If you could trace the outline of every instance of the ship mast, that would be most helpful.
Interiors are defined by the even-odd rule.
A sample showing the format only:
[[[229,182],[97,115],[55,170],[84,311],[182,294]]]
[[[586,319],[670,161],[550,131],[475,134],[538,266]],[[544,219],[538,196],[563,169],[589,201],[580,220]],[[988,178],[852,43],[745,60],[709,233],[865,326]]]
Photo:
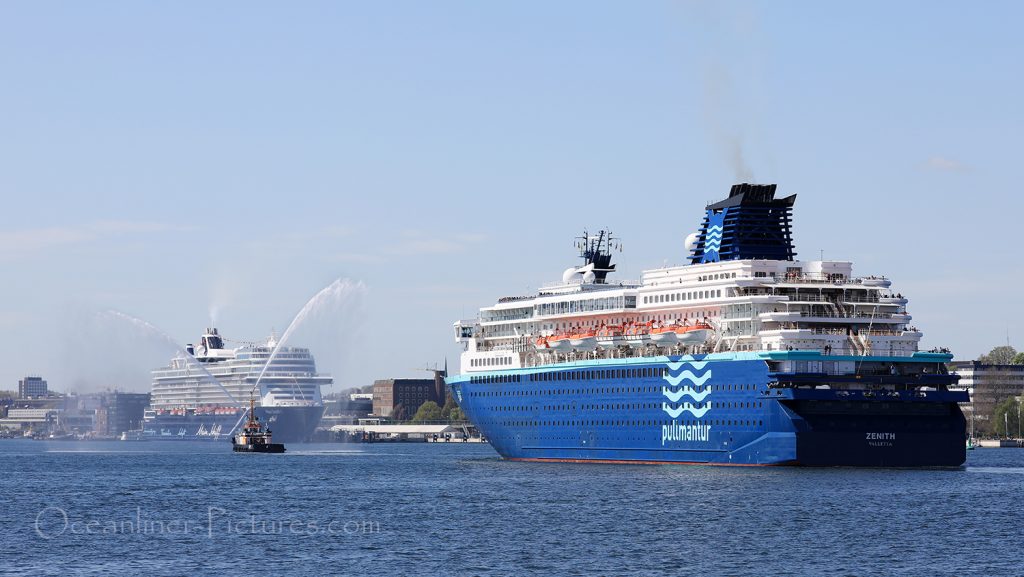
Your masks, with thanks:
[[[611,231],[603,229],[596,235],[592,236],[584,229],[582,236],[577,237],[576,247],[580,250],[580,256],[585,262],[584,267],[577,270],[584,270],[589,266],[595,275],[594,282],[600,284],[605,283],[607,274],[615,270],[615,265],[611,263],[612,250],[618,248],[621,252],[621,246],[618,239],[612,235]]]

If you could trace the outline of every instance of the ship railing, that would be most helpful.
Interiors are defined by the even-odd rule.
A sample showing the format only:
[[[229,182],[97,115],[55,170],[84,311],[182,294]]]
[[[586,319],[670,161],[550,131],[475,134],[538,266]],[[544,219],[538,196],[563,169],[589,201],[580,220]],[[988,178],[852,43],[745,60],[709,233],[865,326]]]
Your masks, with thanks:
[[[550,289],[576,287],[580,287],[585,289],[589,287],[595,287],[602,288],[606,287],[613,288],[635,288],[643,285],[639,280],[629,280],[607,281],[600,283],[586,283],[581,279],[573,279],[568,282],[549,282],[541,285],[541,289]]]
[[[603,349],[587,352],[575,352],[561,353],[553,351],[534,352],[526,355],[524,366],[530,367],[541,366],[557,363],[604,359],[637,358],[679,353],[696,354],[712,352],[714,345],[696,346],[687,346],[685,351],[678,347],[665,348],[652,345],[641,349],[625,348]],[[778,348],[755,349],[772,352],[815,351],[822,355],[821,359],[827,361],[829,357],[842,356],[849,357],[865,356],[912,357],[917,350],[889,350],[888,346],[875,348],[869,345],[866,350],[849,345],[831,348],[826,355],[823,342],[823,347],[808,347],[788,349],[786,342],[782,341]],[[899,336],[900,333],[888,331],[862,331],[868,336]],[[817,334],[828,334],[838,336],[846,336],[845,332],[836,333],[813,331]]]
[[[766,276],[756,276],[752,275],[738,276],[737,279],[752,280],[761,280],[772,279],[771,282],[784,283],[823,284],[842,285],[861,285],[865,280],[880,281],[885,281],[890,280],[886,277],[882,276],[856,277],[846,277],[838,278],[834,276],[830,277],[827,273],[786,273]]]
[[[834,318],[849,318],[882,319],[892,319],[895,315],[891,313],[880,313],[874,314],[868,313],[838,314],[833,312],[825,311],[819,313],[813,312],[800,311],[801,317]],[[905,313],[898,313],[899,316],[905,316]]]

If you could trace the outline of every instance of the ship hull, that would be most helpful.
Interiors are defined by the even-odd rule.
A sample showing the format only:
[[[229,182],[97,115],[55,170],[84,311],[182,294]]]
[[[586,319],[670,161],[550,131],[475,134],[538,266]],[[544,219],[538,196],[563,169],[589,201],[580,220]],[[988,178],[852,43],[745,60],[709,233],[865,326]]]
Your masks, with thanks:
[[[223,440],[231,438],[234,427],[240,424],[244,416],[244,411],[234,415],[184,415],[160,414],[144,420],[142,438],[156,440]],[[323,405],[313,406],[255,407],[256,416],[272,430],[274,439],[286,443],[297,443],[309,441],[320,422],[324,409]]]
[[[265,453],[278,454],[285,453],[286,451],[284,444],[274,443],[268,444],[235,444],[233,447],[233,452],[244,453]]]
[[[501,456],[510,460],[615,463],[893,467],[959,467],[965,460],[966,423],[957,403],[963,394],[944,391],[921,392],[911,387],[881,394],[868,390],[822,390],[811,387],[778,388],[779,375],[772,374],[763,360],[714,359],[689,356],[590,361],[475,375],[462,375],[448,379],[455,400]]]

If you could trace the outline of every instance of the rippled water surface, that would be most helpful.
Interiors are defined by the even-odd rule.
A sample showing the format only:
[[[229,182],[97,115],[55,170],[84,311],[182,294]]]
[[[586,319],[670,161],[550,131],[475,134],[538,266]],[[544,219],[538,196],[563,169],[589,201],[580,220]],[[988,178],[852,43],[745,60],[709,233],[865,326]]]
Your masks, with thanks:
[[[153,574],[570,575],[1021,575],[1024,571],[1019,552],[1024,482],[1024,449],[981,449],[969,452],[968,466],[960,470],[879,470],[539,464],[502,462],[486,444],[292,445],[285,455],[234,455],[227,443],[121,442],[91,443],[0,440],[0,531],[0,573],[67,575]]]

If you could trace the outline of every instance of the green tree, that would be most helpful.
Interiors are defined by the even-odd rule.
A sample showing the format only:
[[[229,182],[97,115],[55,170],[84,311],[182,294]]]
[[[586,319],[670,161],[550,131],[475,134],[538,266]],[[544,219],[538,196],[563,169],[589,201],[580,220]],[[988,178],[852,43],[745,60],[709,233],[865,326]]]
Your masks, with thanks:
[[[446,400],[441,412],[442,419],[450,420],[452,410],[459,408],[455,402],[453,397],[449,395]]]
[[[993,348],[989,353],[978,358],[978,361],[987,364],[1003,365],[1010,364],[1014,361],[1018,354],[1016,350],[1011,346],[1005,345]]]
[[[398,422],[404,421],[408,418],[407,412],[408,412],[404,404],[400,403],[394,407],[390,416],[392,420]]]
[[[466,418],[460,407],[456,407],[450,412],[448,420],[454,422],[465,421]]]
[[[1018,365],[1024,365],[1024,352],[1020,352],[1012,359],[1011,364]]]
[[[412,420],[416,422],[435,421],[442,420],[442,413],[441,409],[435,401],[426,401],[420,406]]]
[[[1007,398],[996,406],[993,416],[993,425],[995,433],[999,436],[1011,436],[1016,437],[1018,432],[1018,419],[1019,411],[1017,398],[1012,396]]]

